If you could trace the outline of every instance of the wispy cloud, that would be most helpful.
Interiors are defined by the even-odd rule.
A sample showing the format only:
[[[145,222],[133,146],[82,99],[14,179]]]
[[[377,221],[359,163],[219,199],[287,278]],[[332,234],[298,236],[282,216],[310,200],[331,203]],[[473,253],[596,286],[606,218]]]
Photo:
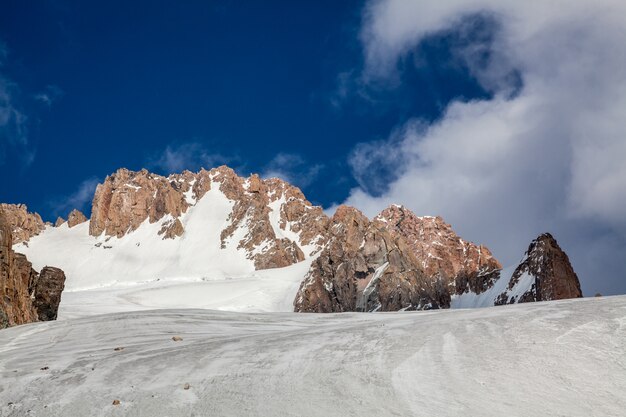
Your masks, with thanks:
[[[325,166],[322,164],[314,164],[310,165],[301,155],[288,153],[279,153],[263,168],[261,176],[264,178],[270,178],[275,177],[280,178],[294,185],[301,187],[306,187],[316,180],[318,176]]]
[[[235,157],[223,155],[219,153],[210,152],[201,142],[187,142],[169,145],[162,151],[153,155],[145,162],[148,168],[160,170],[162,173],[167,174],[180,172],[186,169],[193,171],[203,168],[209,169],[220,165],[234,163],[239,159]]]
[[[59,87],[55,85],[48,85],[43,92],[38,93],[33,96],[35,100],[44,104],[49,107],[56,101],[64,95],[63,90]]]
[[[75,191],[68,195],[51,201],[49,204],[54,214],[66,218],[68,213],[73,209],[77,209],[89,214],[91,208],[89,206],[92,201],[96,188],[100,181],[97,177],[91,177],[81,182]]]
[[[4,43],[0,40],[0,165],[4,164],[8,154],[20,161],[24,166],[28,166],[33,162],[35,155],[35,150],[29,145],[27,124],[28,118],[15,102],[16,95],[19,95],[19,90],[16,84],[14,83],[4,74],[3,69],[8,53],[8,49]]]

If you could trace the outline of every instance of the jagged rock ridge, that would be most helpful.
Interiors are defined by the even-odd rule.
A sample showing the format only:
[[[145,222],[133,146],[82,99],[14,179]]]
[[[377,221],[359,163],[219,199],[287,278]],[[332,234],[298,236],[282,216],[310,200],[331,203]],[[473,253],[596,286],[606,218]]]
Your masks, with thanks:
[[[431,308],[444,308],[449,306],[450,299],[445,290],[442,280],[434,280],[426,276],[412,250],[401,237],[394,236],[379,222],[372,222],[358,210],[347,206],[340,206],[328,225],[328,242],[318,258],[314,261],[310,270],[302,283],[294,304],[295,311],[307,312],[384,311]]]
[[[502,266],[487,247],[468,242],[460,238],[440,216],[425,216],[419,217],[403,206],[392,205],[375,217],[374,221],[380,223],[395,236],[403,237],[419,262],[425,274],[433,280],[442,280],[452,294],[460,294],[468,291],[481,292],[489,288],[498,277]]]
[[[1,203],[0,208],[6,217],[7,224],[11,226],[12,239],[14,243],[18,243],[26,241],[42,232],[46,227],[46,225],[39,214],[30,212],[25,204],[11,204]]]
[[[157,242],[184,241],[189,220],[188,213],[204,203],[225,205],[214,228],[218,236],[205,239],[203,245],[217,245],[211,255],[206,257],[207,269],[224,253],[237,253],[236,262],[247,262],[239,256],[243,253],[256,270],[286,267],[311,257],[315,258],[296,295],[293,306],[296,311],[388,311],[406,309],[447,308],[458,297],[485,294],[490,304],[562,298],[577,294],[569,287],[579,285],[574,273],[571,285],[557,282],[573,275],[562,263],[541,269],[553,275],[541,277],[532,295],[517,295],[523,273],[521,266],[512,279],[502,276],[502,266],[487,247],[462,240],[441,217],[418,216],[402,206],[392,205],[370,220],[356,209],[342,206],[331,219],[307,200],[299,189],[277,178],[261,179],[257,174],[243,179],[230,168],[224,167],[162,176],[143,170],[137,172],[121,169],[109,176],[96,188],[88,230],[98,248],[111,249],[117,238],[121,242],[145,224],[155,224],[147,229]],[[86,217],[74,209],[68,217],[68,226],[72,227],[86,221]],[[193,274],[203,274],[203,266],[195,258]],[[190,248],[195,251],[197,246],[160,246],[152,240],[151,247]],[[136,252],[137,256],[125,252],[119,255],[125,261],[146,253]],[[143,279],[149,279],[163,271],[156,269]],[[500,297],[503,282],[511,288]],[[179,265],[180,258],[172,257],[169,265]],[[211,216],[212,211],[203,209],[204,216]],[[549,242],[546,247],[559,246]]]

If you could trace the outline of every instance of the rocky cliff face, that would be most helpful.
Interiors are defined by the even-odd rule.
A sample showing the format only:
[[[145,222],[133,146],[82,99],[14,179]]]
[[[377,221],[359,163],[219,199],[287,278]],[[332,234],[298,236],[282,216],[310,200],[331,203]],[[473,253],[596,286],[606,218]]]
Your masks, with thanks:
[[[493,256],[487,247],[468,242],[460,238],[442,218],[429,216],[419,217],[406,208],[396,205],[392,205],[375,217],[374,221],[379,223],[395,237],[402,237],[406,242],[419,262],[426,275],[433,281],[442,280],[452,294],[460,294],[466,291],[482,292],[489,288],[499,276],[502,265]]]
[[[30,287],[34,273],[30,264],[24,256],[20,256],[15,254],[12,249],[13,240],[11,227],[3,213],[4,209],[0,208],[0,324],[0,328],[20,324],[31,322],[37,320],[37,314],[30,300]]]
[[[13,241],[12,234],[12,227],[4,214],[4,210],[0,207],[0,328],[42,320],[48,320],[55,319],[65,279],[64,272],[55,268],[46,267],[40,275],[33,269],[31,264],[24,255],[16,253],[12,250]]]
[[[39,214],[29,212],[27,206],[23,204],[9,204],[1,203],[0,208],[4,213],[7,223],[11,226],[11,230],[14,244],[29,240],[33,236],[37,235],[44,230],[46,226]]]
[[[513,273],[506,290],[498,296],[495,304],[497,305],[526,302],[554,300],[583,297],[578,278],[571,265],[568,257],[562,250],[551,234],[545,233],[532,241],[522,261]]]
[[[328,243],[314,263],[301,285],[294,303],[295,312],[385,311],[437,308],[449,307],[450,298],[441,279],[433,279],[424,273],[412,250],[401,236],[392,234],[381,222],[372,222],[358,210],[342,205],[329,222],[327,234]]]
[[[135,230],[144,222],[154,223],[160,221],[162,225],[159,233],[165,239],[174,239],[184,234],[183,215],[214,186],[232,202],[232,211],[221,235],[222,248],[232,245],[246,251],[248,258],[253,260],[257,269],[284,267],[300,261],[319,250],[323,240],[320,234],[328,221],[321,208],[312,206],[304,197],[300,190],[278,179],[263,180],[256,175],[245,178],[240,177],[230,168],[224,166],[207,171],[203,169],[197,173],[187,171],[165,177],[150,173],[145,170],[137,172],[121,169],[106,178],[103,184],[98,185],[93,201],[90,234],[94,236],[104,235],[121,237]]]

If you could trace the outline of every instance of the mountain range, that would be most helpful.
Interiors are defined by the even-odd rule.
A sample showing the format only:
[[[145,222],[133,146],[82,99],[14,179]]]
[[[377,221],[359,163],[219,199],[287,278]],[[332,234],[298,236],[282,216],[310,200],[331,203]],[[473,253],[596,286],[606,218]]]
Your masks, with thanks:
[[[107,177],[95,190],[90,219],[75,209],[52,225],[22,205],[1,204],[12,235],[14,251],[25,255],[37,270],[52,265],[64,271],[66,278],[60,314],[81,315],[75,308],[87,297],[102,307],[115,305],[114,311],[155,307],[199,307],[241,311],[277,311],[320,312],[420,310],[456,307],[477,307],[581,297],[580,284],[567,256],[549,233],[542,234],[530,244],[519,265],[504,268],[487,247],[464,240],[441,217],[418,216],[403,206],[391,205],[371,220],[354,207],[340,206],[331,217],[320,207],[312,205],[298,188],[278,178],[263,179],[256,175],[241,177],[225,165],[214,169],[161,176],[150,172],[121,169]],[[14,304],[29,291],[23,292],[4,304]],[[10,323],[30,321],[15,316]],[[6,295],[9,280],[2,278]]]

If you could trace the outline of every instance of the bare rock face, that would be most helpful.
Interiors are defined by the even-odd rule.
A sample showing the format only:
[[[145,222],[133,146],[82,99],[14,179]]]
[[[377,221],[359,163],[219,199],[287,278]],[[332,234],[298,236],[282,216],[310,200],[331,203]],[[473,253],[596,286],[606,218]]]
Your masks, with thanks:
[[[54,227],[59,227],[63,224],[64,224],[66,220],[59,216],[55,222],[54,225]]]
[[[568,258],[551,234],[544,233],[531,242],[523,260],[515,270],[509,282],[507,289],[496,300],[496,305],[526,302],[554,300],[583,297],[578,278],[571,265]]]
[[[64,272],[58,268],[48,266],[44,267],[39,275],[34,291],[34,301],[33,303],[40,321],[45,321],[56,320],[59,305],[66,278]]]
[[[11,226],[4,214],[4,210],[0,207],[0,322],[0,328],[31,322],[37,320],[37,313],[30,301],[30,293],[29,288],[33,272],[30,264],[24,256],[16,256],[12,249],[13,242]]]
[[[450,298],[442,280],[433,280],[425,275],[411,249],[402,236],[394,236],[379,222],[371,221],[359,211],[351,207],[341,206],[329,222],[327,232],[327,244],[313,264],[301,285],[294,302],[295,311],[300,312],[386,311],[439,308],[449,307]]]
[[[415,256],[419,261],[422,268],[427,276],[434,280],[441,279],[449,289],[451,294],[461,294],[467,291],[480,293],[490,288],[498,277],[502,267],[498,260],[494,257],[487,247],[468,242],[460,238],[446,222],[440,217],[425,216],[419,217],[406,208],[393,204],[373,219],[397,237],[403,237]]]
[[[233,247],[244,250],[257,269],[284,267],[300,261],[319,250],[324,242],[323,234],[328,220],[320,207],[314,207],[304,197],[300,190],[276,178],[264,180],[256,175],[245,178],[240,177],[230,168],[223,166],[206,171],[202,169],[197,174],[189,171],[164,177],[143,170],[138,172],[121,169],[106,178],[103,184],[98,185],[93,201],[90,234],[97,237],[101,234],[120,237],[135,230],[146,221],[150,223],[160,222],[161,227],[158,233],[165,239],[174,239],[185,234],[183,214],[215,186],[232,204],[232,211],[220,236],[222,248]]]
[[[78,210],[74,209],[69,213],[67,223],[68,221],[68,227],[72,228],[73,227],[77,225],[85,222],[88,220],[84,214]]]
[[[300,190],[277,178],[263,180],[255,174],[244,180],[238,177],[239,187],[231,183],[226,186],[222,185],[221,190],[227,189],[227,196],[235,201],[228,225],[221,233],[222,247],[232,243],[233,236],[243,235],[243,238],[237,241],[237,247],[245,249],[247,253],[253,254],[250,258],[254,260],[256,269],[267,269],[287,266],[305,259],[304,249],[311,255],[319,250],[324,240],[324,232],[328,219],[320,207],[314,207],[306,199]]]
[[[4,213],[7,221],[11,228],[13,239],[13,243],[18,243],[28,241],[30,237],[35,236],[44,230],[46,226],[39,214],[29,212],[26,205],[22,204],[11,204],[1,203],[0,208]]]
[[[185,200],[183,193],[189,189],[190,185],[185,183],[186,189],[181,190],[182,185],[177,182],[168,180],[167,178],[150,173],[146,170],[135,172],[120,168],[117,172],[107,177],[103,184],[99,184],[96,189],[92,205],[92,216],[90,222],[90,234],[97,237],[104,232],[108,236],[122,237],[128,232],[136,230],[146,219],[153,223],[170,213],[175,219],[187,210],[188,204]]]
[[[38,287],[44,288],[48,285],[49,273],[40,275],[33,269],[31,264],[24,255],[16,253],[12,250],[13,241],[12,236],[12,229],[8,220],[4,214],[4,210],[0,207],[0,328],[32,322],[47,318],[39,316],[38,309],[32,301],[38,296]],[[63,282],[56,296],[58,300],[55,305],[48,306],[48,314],[56,316],[56,311],[65,278],[63,274]],[[57,275],[55,286],[58,287],[59,279]],[[49,268],[59,272],[58,268]]]

